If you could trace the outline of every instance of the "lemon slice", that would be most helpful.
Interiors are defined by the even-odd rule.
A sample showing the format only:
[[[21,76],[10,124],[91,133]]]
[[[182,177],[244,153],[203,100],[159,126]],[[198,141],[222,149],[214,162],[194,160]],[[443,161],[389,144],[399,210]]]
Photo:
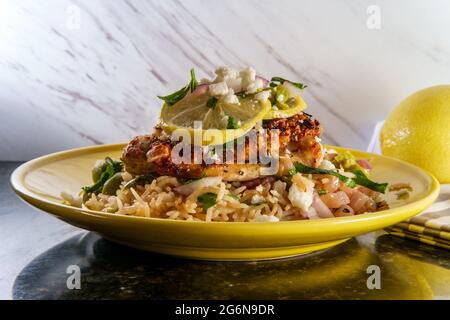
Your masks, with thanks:
[[[240,98],[240,104],[230,104],[218,100],[214,107],[208,107],[207,103],[211,96],[207,93],[192,94],[173,105],[164,104],[161,111],[161,117],[163,128],[166,132],[171,133],[178,129],[182,129],[190,135],[193,143],[202,145],[221,144],[231,141],[240,137],[254,127],[257,122],[262,120],[265,114],[270,110],[271,106],[269,101],[262,102],[249,98]],[[238,124],[238,128],[234,129],[227,129],[228,122],[231,117]],[[201,122],[201,128],[198,126]]]
[[[294,99],[295,99],[295,103],[291,106],[290,106],[285,103],[282,104],[287,108],[283,109],[279,108],[276,106],[272,106],[270,110],[265,114],[263,118],[264,120],[268,120],[276,118],[287,118],[299,113],[304,110],[307,106],[304,100],[299,96],[295,96]]]

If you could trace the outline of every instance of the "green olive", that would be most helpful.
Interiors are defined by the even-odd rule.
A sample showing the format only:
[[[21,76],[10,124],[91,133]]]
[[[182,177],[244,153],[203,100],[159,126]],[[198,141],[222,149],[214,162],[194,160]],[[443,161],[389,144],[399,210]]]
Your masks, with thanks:
[[[118,208],[117,208],[110,207],[106,209],[106,212],[109,213],[116,213],[118,210]]]
[[[90,194],[84,191],[83,190],[82,198],[82,202],[83,204],[89,200],[90,196]]]
[[[120,185],[123,181],[122,175],[119,171],[119,173],[114,174],[111,178],[106,181],[103,187],[102,192],[103,194],[108,195],[115,195],[117,190],[120,188]]]
[[[98,161],[92,170],[92,179],[94,183],[98,181],[100,178],[103,172],[104,171],[105,171],[107,165],[106,161],[102,160],[103,161]]]
[[[127,189],[133,187],[133,188],[137,186],[138,185],[143,185],[149,182],[152,182],[155,178],[155,176],[151,174],[147,174],[147,175],[138,176],[134,178],[125,184],[124,189]]]
[[[276,101],[279,102],[285,102],[288,100],[289,96],[289,92],[284,85],[278,85],[276,88]]]

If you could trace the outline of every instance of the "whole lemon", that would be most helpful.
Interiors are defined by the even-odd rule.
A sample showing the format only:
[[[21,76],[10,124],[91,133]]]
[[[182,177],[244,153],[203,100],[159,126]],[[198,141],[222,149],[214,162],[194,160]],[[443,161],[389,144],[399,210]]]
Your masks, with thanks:
[[[383,154],[407,161],[425,169],[434,174],[441,183],[450,183],[450,85],[440,85],[427,88],[419,91],[409,96],[396,107],[394,109],[388,117],[381,131],[380,137],[381,149]]]

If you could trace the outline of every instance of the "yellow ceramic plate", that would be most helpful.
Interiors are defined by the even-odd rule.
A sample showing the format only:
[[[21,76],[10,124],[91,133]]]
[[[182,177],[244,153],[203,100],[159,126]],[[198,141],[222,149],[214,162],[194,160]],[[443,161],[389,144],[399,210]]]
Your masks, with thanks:
[[[96,232],[113,241],[126,245],[150,251],[198,259],[219,260],[251,260],[279,258],[307,253],[330,247],[343,242],[354,236],[383,228],[406,219],[422,211],[434,201],[438,194],[439,184],[433,176],[415,166],[395,159],[353,150],[349,150],[356,156],[372,159],[373,169],[371,176],[375,181],[394,183],[401,182],[410,182],[415,189],[408,201],[397,201],[387,196],[392,209],[379,212],[347,217],[305,221],[292,221],[272,223],[259,223],[219,222],[211,223],[179,221],[117,215],[79,209],[61,204],[60,191],[78,193],[80,186],[90,184],[90,172],[96,160],[110,156],[115,159],[120,157],[123,144],[90,147],[71,150],[48,155],[25,163],[15,170],[11,177],[11,184],[18,195],[30,204],[57,217],[66,222],[75,226]],[[346,149],[331,147],[339,152]]]

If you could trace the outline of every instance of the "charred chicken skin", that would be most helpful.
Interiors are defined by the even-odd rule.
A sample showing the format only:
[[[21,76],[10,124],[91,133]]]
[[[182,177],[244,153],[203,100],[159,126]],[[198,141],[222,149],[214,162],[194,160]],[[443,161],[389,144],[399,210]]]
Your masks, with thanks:
[[[228,161],[230,152],[226,146],[223,150],[223,157],[224,161],[217,160],[212,163],[204,160],[195,161],[195,158],[202,154],[201,147],[192,147],[189,164],[172,160],[172,150],[180,141],[174,141],[157,127],[154,134],[135,137],[124,150],[122,158],[126,171],[134,175],[142,175],[152,173],[163,175],[175,176],[181,178],[198,178],[206,176],[222,176],[225,181],[246,181],[256,179],[263,175],[260,170],[264,165],[257,163],[248,163],[250,156],[255,146],[246,141],[240,150],[235,143],[231,148],[236,151],[230,150],[234,161]],[[307,114],[302,113],[285,119],[276,119],[264,121],[262,127],[266,130],[268,137],[264,141],[258,136],[256,149],[267,140],[267,151],[271,151],[270,136],[276,132],[279,137],[278,150],[281,164],[278,173],[283,174],[290,167],[292,162],[299,161],[309,166],[316,167],[321,163],[323,156],[323,150],[318,139],[322,130],[319,122]],[[243,151],[244,162],[236,163],[237,156]]]

